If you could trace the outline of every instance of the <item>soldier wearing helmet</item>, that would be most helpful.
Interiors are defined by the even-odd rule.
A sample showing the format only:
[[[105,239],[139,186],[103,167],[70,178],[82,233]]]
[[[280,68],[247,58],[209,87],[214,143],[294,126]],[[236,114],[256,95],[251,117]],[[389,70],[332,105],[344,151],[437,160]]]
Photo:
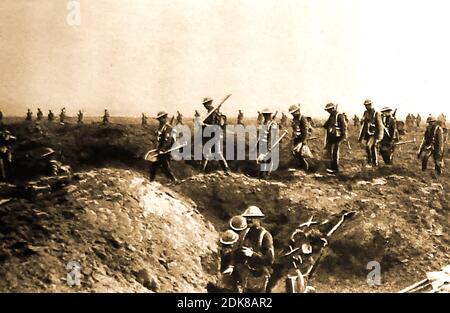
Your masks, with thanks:
[[[379,150],[385,164],[390,166],[392,163],[395,150],[395,143],[399,141],[399,136],[397,128],[397,123],[395,118],[392,113],[392,108],[388,107],[384,107],[381,111],[382,115],[382,119],[384,127],[384,135],[382,141],[380,142],[380,146]]]
[[[202,170],[205,171],[209,160],[214,156],[214,159],[218,159],[219,163],[226,175],[229,175],[230,170],[229,169],[228,164],[223,154],[222,142],[223,138],[223,134],[225,131],[227,120],[226,116],[220,112],[217,107],[216,110],[213,105],[213,99],[208,97],[203,99],[203,106],[208,110],[208,115],[202,123],[202,132],[203,144],[209,141],[212,137],[204,135],[206,134],[205,130],[208,130],[208,127],[212,127],[216,128],[218,127],[222,130],[222,134],[219,139],[211,148],[208,154],[202,161]]]
[[[435,171],[437,175],[441,175],[443,166],[443,156],[444,152],[443,143],[443,132],[442,128],[438,124],[437,119],[430,115],[427,119],[427,126],[421,146],[418,154],[418,158],[422,161],[422,170],[425,171],[427,170],[428,160],[432,155],[435,163]]]
[[[236,261],[238,268],[239,276],[242,277],[242,285],[245,292],[266,292],[267,285],[272,272],[272,266],[274,262],[274,253],[273,240],[272,236],[265,228],[261,226],[261,219],[265,216],[257,206],[251,206],[247,208],[242,216],[246,218],[248,227],[244,232],[240,244],[240,248],[237,252],[237,257]]]
[[[343,114],[338,113],[336,104],[330,103],[325,106],[325,110],[329,113],[329,117],[323,126],[326,130],[325,147],[327,158],[330,162],[330,164],[327,168],[327,172],[330,174],[336,174],[339,170],[339,163],[340,145],[347,137],[347,123]]]
[[[109,124],[110,120],[110,115],[107,109],[106,110],[105,108],[104,113],[102,120],[103,124],[105,125]]]
[[[220,239],[221,246],[220,255],[221,259],[220,260],[221,284],[221,288],[233,292],[237,292],[239,289],[239,279],[237,271],[234,270],[235,266],[236,252],[236,246],[239,240],[239,235],[233,230],[229,229],[221,234]]]
[[[293,117],[292,124],[291,124],[293,132],[292,134],[293,148],[293,153],[294,157],[299,161],[301,166],[306,170],[310,169],[306,158],[311,156],[308,146],[307,140],[309,135],[309,124],[307,119],[308,118],[301,114],[300,109],[300,105],[293,105],[289,107],[289,112]],[[304,153],[307,149],[310,153]]]
[[[243,114],[242,110],[238,110],[237,123],[237,125],[241,125],[244,126],[243,119],[244,121],[244,112]]]
[[[9,130],[1,130],[0,133],[0,180],[4,182],[7,178],[7,166],[9,166],[12,162],[12,143],[16,141],[16,137],[12,136]]]
[[[371,100],[365,100],[364,105],[366,109],[363,116],[362,122],[362,126],[359,138],[359,142],[366,141],[366,146],[367,160],[368,166],[378,166],[378,160],[377,147],[383,138],[384,130],[381,114],[374,109],[373,105]]]
[[[168,113],[162,111],[157,114],[156,118],[159,122],[158,129],[156,133],[157,145],[157,150],[156,148],[157,156],[155,162],[150,162],[150,180],[153,181],[155,180],[156,174],[159,168],[161,168],[167,177],[173,181],[177,180],[173,174],[170,165],[171,156],[170,153],[164,153],[170,149],[171,149],[176,139],[175,134],[172,130],[171,125],[167,121]]]
[[[258,133],[258,159],[260,164],[259,171],[259,177],[262,178],[269,176],[273,168],[271,159],[270,154],[272,147],[274,136],[276,137],[278,133],[278,126],[273,115],[272,109],[265,108],[261,113],[263,117],[263,121],[259,128]],[[265,158],[261,158],[262,155],[266,154],[268,153]]]

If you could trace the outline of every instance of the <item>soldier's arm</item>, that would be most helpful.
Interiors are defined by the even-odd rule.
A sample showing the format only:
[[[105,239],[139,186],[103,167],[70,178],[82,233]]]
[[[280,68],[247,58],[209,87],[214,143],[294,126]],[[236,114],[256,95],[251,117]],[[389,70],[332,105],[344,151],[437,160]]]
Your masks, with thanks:
[[[385,132],[384,131],[384,127],[381,115],[378,111],[375,115],[375,120],[376,126],[379,131],[378,130],[378,135],[376,139],[379,141],[381,141],[383,138]]]
[[[437,132],[436,131],[436,136],[435,141],[436,145],[435,146],[438,151],[442,152],[443,150],[443,132],[442,128],[439,128]]]
[[[347,126],[347,122],[342,114],[339,115],[338,124],[341,130],[341,138],[342,140],[346,140],[348,136]]]
[[[267,266],[273,264],[275,259],[273,243],[273,239],[270,233],[266,233],[263,240],[262,247],[262,253],[254,253],[254,257],[262,264]]]
[[[308,123],[305,117],[302,117],[301,122],[301,126],[300,124],[301,130],[301,142],[305,144],[308,137]]]

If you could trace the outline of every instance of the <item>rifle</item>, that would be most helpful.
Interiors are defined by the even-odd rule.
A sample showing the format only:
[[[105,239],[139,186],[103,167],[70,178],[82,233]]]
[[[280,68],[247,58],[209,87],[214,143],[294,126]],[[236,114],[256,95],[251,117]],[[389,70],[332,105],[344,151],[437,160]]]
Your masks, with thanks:
[[[412,140],[406,141],[394,143],[395,146],[399,146],[407,144],[411,144],[412,143],[416,144],[416,140],[415,138]]]
[[[284,132],[279,138],[273,145],[270,150],[270,151],[267,152],[259,155],[257,158],[257,163],[261,162],[262,161],[271,153],[272,149],[274,149],[281,141],[287,134],[288,132],[286,129]]]
[[[221,102],[221,103],[208,113],[206,117],[203,119],[203,123],[205,123],[206,120],[216,111],[218,111],[226,100],[231,97],[232,94],[230,94],[226,96]]]

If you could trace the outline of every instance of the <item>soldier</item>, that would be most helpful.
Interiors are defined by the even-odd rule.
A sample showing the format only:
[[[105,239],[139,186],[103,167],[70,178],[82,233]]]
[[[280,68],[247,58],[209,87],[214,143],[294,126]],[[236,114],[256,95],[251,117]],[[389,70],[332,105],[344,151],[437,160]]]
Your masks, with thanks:
[[[275,117],[270,109],[266,108],[260,113],[263,115],[263,121],[259,129],[258,140],[258,144],[259,152],[258,159],[262,166],[259,167],[259,177],[264,178],[270,176],[272,169],[272,161],[270,157],[270,153],[272,149],[272,134],[278,132],[278,126],[275,120]],[[267,153],[269,153],[263,158],[262,156]]]
[[[80,110],[79,109],[77,116],[78,118],[77,123],[79,124],[83,124],[83,120],[84,116],[83,112]]]
[[[360,121],[358,116],[355,114],[353,118],[353,120],[354,124],[353,122],[354,127],[358,127],[360,125]]]
[[[0,124],[3,124],[3,113],[0,109]]]
[[[446,115],[442,113],[440,114],[439,115],[437,120],[439,125],[440,126],[444,128],[446,128]]]
[[[435,171],[437,175],[442,175],[443,159],[443,132],[442,128],[438,124],[437,119],[431,116],[427,120],[428,125],[426,129],[422,143],[418,154],[418,158],[422,161],[422,172],[427,170],[428,161],[431,156],[433,156],[435,164]]]
[[[239,125],[243,125],[244,127],[243,118],[244,120],[244,115],[242,111],[240,110],[239,109],[237,119],[237,124]]]
[[[62,108],[61,112],[59,118],[60,116],[60,123],[63,124],[65,123],[66,113],[66,108],[64,108],[66,107]]]
[[[170,165],[170,161],[171,157],[170,153],[163,153],[171,149],[176,139],[174,133],[170,124],[168,123],[167,118],[168,114],[162,111],[158,113],[156,118],[159,122],[159,126],[156,133],[157,145],[157,151],[158,153],[156,161],[151,163],[150,168],[150,180],[154,182],[158,168],[161,167],[166,176],[173,181],[178,181],[173,174]]]
[[[419,127],[420,127],[421,121],[422,119],[419,113],[416,118],[416,126]]]
[[[196,109],[195,111],[194,118],[193,123],[194,121],[194,129],[200,130],[203,124],[203,122],[200,116],[200,114]]]
[[[51,176],[66,175],[70,175],[72,171],[70,166],[65,166],[59,161],[55,159],[56,152],[51,148],[47,147],[42,150],[40,155],[40,159],[39,164],[40,170],[44,175]]]
[[[305,170],[309,170],[309,164],[305,158],[311,157],[311,152],[309,151],[308,144],[309,127],[308,126],[309,124],[307,118],[301,114],[300,109],[300,105],[293,105],[289,107],[289,112],[293,117],[292,124],[292,130],[293,152],[294,158],[298,160],[300,164]]]
[[[389,107],[384,107],[381,111],[382,115],[382,119],[384,127],[384,135],[382,141],[380,142],[380,146],[379,150],[385,164],[388,165],[392,165],[393,157],[395,149],[395,145],[399,140],[399,136],[397,128],[397,123],[395,118],[392,114],[393,110]]]
[[[263,115],[260,111],[257,112],[258,114],[257,120],[259,126],[260,125],[262,124],[264,119]]]
[[[221,234],[220,239],[221,247],[220,254],[221,260],[220,264],[221,280],[221,288],[230,292],[236,292],[240,291],[238,272],[234,270],[235,266],[236,250],[236,244],[239,239],[239,235],[232,230],[228,230]]]
[[[37,120],[40,121],[41,121],[43,117],[43,113],[40,108],[38,108],[37,115]]]
[[[243,231],[247,229],[247,221],[245,217],[238,215],[236,216],[234,216],[230,219],[229,224],[230,228],[239,235],[240,239],[241,237],[242,239]]]
[[[105,108],[104,113],[102,120],[104,126],[105,125],[109,124],[110,120],[109,122],[110,115],[107,109],[106,110]]]
[[[221,128],[224,133],[226,126],[226,116],[219,112],[218,109],[213,107],[213,98],[206,97],[203,101],[203,106],[208,110],[208,115],[202,123],[202,132],[203,144],[212,138],[205,136],[205,129],[209,126],[217,126]],[[219,141],[214,145],[208,153],[210,158],[214,154],[219,158],[219,162],[222,168],[226,175],[229,175],[230,170],[229,169],[228,164],[224,156],[223,157],[222,144],[223,134],[222,134]],[[205,157],[202,161],[202,170],[206,172],[206,168],[208,161]]]
[[[183,120],[183,115],[178,111],[177,110],[176,125],[184,125]]]
[[[288,118],[286,114],[283,111],[282,114],[280,122],[280,126],[282,127],[286,127],[287,126],[287,122]]]
[[[53,122],[55,117],[53,112],[50,110],[49,109],[48,118],[48,122]]]
[[[365,100],[364,104],[366,108],[363,118],[361,132],[360,130],[359,142],[366,141],[366,149],[368,166],[378,166],[377,144],[383,139],[384,130],[383,132],[383,125],[380,113],[375,110],[372,106],[372,100]]]
[[[15,142],[16,138],[15,137],[11,135],[10,131],[6,130],[1,130],[0,133],[0,180],[5,181],[6,181],[7,178],[6,167],[12,163],[12,150],[11,146],[13,142]]]
[[[32,120],[33,113],[32,113],[30,109],[28,109],[26,116],[26,121],[27,121],[31,122]]]
[[[245,231],[241,240],[236,256],[236,264],[239,275],[242,279],[243,292],[266,292],[267,285],[272,272],[272,266],[274,262],[274,253],[273,240],[272,236],[265,228],[261,226],[261,220],[265,216],[257,206],[250,206],[245,211],[243,215],[247,220],[248,227]]]
[[[148,118],[145,113],[142,113],[141,121],[141,125],[143,126],[147,126],[148,124]]]
[[[343,141],[347,139],[347,123],[343,114],[338,113],[336,105],[332,103],[328,103],[325,107],[325,111],[329,112],[329,117],[323,127],[324,127],[326,131],[325,146],[326,151],[327,159],[330,160],[330,164],[327,168],[327,173],[332,174],[339,172],[339,163],[340,145]]]

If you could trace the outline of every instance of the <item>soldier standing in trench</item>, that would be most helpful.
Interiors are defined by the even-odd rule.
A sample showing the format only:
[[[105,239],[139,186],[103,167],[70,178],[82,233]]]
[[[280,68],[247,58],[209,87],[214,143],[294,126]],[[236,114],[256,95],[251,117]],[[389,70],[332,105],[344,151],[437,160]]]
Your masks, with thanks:
[[[437,119],[430,115],[427,120],[427,126],[421,146],[419,151],[418,156],[422,163],[422,171],[427,171],[428,160],[432,155],[435,163],[435,171],[438,176],[442,174],[444,149],[443,148],[443,132],[442,128],[438,124]]]
[[[379,143],[383,139],[384,129],[380,113],[375,110],[371,100],[365,100],[364,105],[366,108],[362,121],[362,126],[359,138],[359,142],[365,141],[366,143],[367,162],[369,166],[378,167],[378,156],[377,147]]]
[[[159,126],[156,133],[157,145],[157,152],[156,161],[150,164],[150,180],[153,181],[155,180],[156,174],[159,168],[161,168],[167,177],[173,181],[177,181],[176,177],[173,174],[170,165],[171,156],[170,153],[164,153],[170,149],[171,149],[176,140],[175,135],[170,124],[167,122],[167,118],[168,114],[163,111],[158,113],[156,118],[159,122]]]
[[[265,228],[261,226],[261,219],[265,217],[261,210],[255,206],[251,206],[247,208],[242,216],[246,218],[248,227],[244,232],[240,242],[239,248],[236,254],[236,269],[242,280],[242,284],[243,292],[254,292],[263,293],[267,291],[267,287],[272,271],[272,267],[275,258],[274,253],[273,240],[272,236]]]

